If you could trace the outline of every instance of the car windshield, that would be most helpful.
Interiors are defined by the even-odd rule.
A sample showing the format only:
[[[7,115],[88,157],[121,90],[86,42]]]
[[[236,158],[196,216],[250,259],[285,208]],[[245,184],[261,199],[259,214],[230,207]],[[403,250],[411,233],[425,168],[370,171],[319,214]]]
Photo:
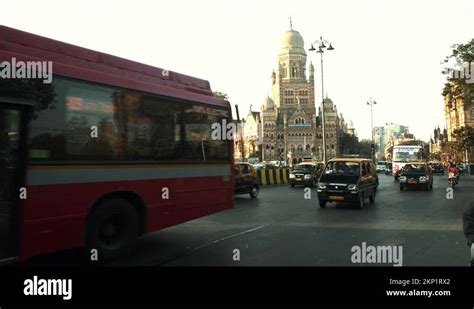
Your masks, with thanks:
[[[314,165],[306,164],[301,164],[297,165],[295,169],[300,170],[314,170],[315,166]]]
[[[421,148],[415,147],[402,147],[398,148],[398,147],[393,149],[393,161],[398,162],[405,162],[414,161],[422,159],[422,153],[423,155]]]
[[[424,172],[426,171],[425,166],[424,164],[406,164],[403,168],[403,172]]]
[[[355,162],[343,162],[340,161],[336,162],[329,162],[326,167],[324,173],[327,174],[353,174],[351,175],[357,174],[357,176],[360,172],[360,167],[359,163]]]

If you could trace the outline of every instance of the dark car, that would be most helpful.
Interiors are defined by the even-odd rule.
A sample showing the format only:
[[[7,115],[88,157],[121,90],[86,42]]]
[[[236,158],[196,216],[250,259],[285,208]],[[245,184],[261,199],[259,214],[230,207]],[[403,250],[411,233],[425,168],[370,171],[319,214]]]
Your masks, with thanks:
[[[429,164],[431,168],[433,173],[442,173],[440,174],[444,175],[444,167],[442,163],[431,163]]]
[[[407,162],[401,171],[399,180],[400,186],[400,190],[404,190],[406,188],[422,188],[427,190],[431,190],[433,186],[433,174],[431,169],[429,165],[425,162]]]
[[[235,195],[244,194],[249,194],[253,198],[257,198],[259,191],[259,182],[258,178],[257,173],[252,165],[248,163],[235,163],[235,182],[234,193]]]
[[[387,163],[386,168],[384,174],[387,175],[392,175],[392,167],[393,169],[392,163]]]
[[[295,187],[295,185],[303,185],[309,187],[316,187],[322,170],[325,164],[321,163],[305,162],[296,165],[292,171],[289,176],[289,183],[291,187]]]
[[[357,203],[361,209],[364,205],[365,199],[369,199],[372,204],[375,200],[375,197],[379,182],[375,164],[370,159],[333,159],[328,162],[319,180],[318,189],[318,198],[320,207],[325,207],[327,202],[346,202]]]

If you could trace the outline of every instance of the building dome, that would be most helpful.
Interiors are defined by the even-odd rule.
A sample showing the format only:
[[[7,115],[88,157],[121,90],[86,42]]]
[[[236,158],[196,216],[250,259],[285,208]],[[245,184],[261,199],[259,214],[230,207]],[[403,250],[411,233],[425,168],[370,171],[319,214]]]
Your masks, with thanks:
[[[325,103],[323,104],[327,107],[328,107],[332,108],[334,104],[333,103],[333,102],[330,98],[326,97],[323,102]]]
[[[273,100],[269,97],[268,97],[263,101],[262,108],[264,110],[273,110],[275,108],[275,104]]]
[[[302,53],[300,54],[306,55],[306,53],[304,47],[304,42],[303,38],[299,32],[292,29],[284,33],[281,39],[281,50],[280,54],[283,54],[291,52],[292,53]]]

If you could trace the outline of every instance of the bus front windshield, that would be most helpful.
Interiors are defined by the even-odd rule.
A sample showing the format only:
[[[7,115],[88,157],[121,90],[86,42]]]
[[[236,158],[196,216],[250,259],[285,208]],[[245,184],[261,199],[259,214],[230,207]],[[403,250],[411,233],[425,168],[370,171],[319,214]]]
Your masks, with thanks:
[[[410,148],[406,147],[408,148],[395,148],[394,150],[393,157],[393,161],[398,162],[405,162],[422,160],[422,152],[421,148]]]

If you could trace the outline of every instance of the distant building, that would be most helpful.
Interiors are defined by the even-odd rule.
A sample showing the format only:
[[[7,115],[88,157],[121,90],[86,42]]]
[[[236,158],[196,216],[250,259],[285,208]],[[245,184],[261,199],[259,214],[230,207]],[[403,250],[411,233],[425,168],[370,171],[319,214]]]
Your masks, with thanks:
[[[356,134],[354,126],[352,121],[350,121],[348,126],[347,129],[347,133],[352,136],[355,136]]]
[[[385,140],[385,136],[386,132],[384,127],[374,127],[374,140],[376,151],[375,155],[377,160],[381,160],[385,159],[385,156],[384,151],[386,142]]]
[[[388,127],[387,133],[385,137],[386,142],[387,141],[392,137],[395,139],[399,139],[402,138],[403,134],[409,133],[409,129],[408,126],[406,126],[398,124],[390,124]]]
[[[238,130],[235,134],[234,141],[235,141],[234,150],[234,159],[239,160],[247,161],[249,157],[261,159],[261,144],[262,126],[260,112],[256,112],[250,110],[246,118],[242,120]],[[237,124],[237,119],[233,122]]]
[[[410,135],[408,126],[392,123],[386,124],[386,126],[379,130],[381,136],[380,139],[381,139],[380,144],[383,144],[383,147],[380,148],[380,152],[384,154],[385,159],[389,161],[392,159],[392,153],[391,153],[393,146],[398,144],[401,140],[405,139],[410,138]],[[377,138],[376,141],[377,144]]]
[[[450,82],[446,87],[444,94],[444,107],[447,130],[447,137],[448,141],[452,141],[454,139],[453,134],[454,130],[464,127],[474,127],[474,93],[472,85],[468,84],[458,84]],[[474,157],[474,147],[472,147],[468,153],[453,155],[453,159],[461,161],[468,160]],[[467,154],[468,158],[465,158]]]
[[[440,130],[439,126],[433,130],[433,135],[430,139],[429,144],[430,159],[436,161],[440,161],[445,162],[448,160],[449,156],[447,152],[446,146],[447,146],[448,139],[447,128],[442,131]]]
[[[290,30],[284,33],[281,42],[281,48],[278,56],[277,67],[277,72],[273,71],[271,75],[272,98],[268,97],[264,100],[261,109],[261,118],[263,129],[262,160],[266,161],[287,160],[291,165],[300,162],[305,158],[311,157],[315,160],[323,160],[322,143],[322,123],[320,106],[320,100],[315,100],[314,66],[310,63],[308,75],[306,70],[307,60],[303,39],[300,33],[290,28]],[[326,95],[323,105],[325,114],[326,152],[326,158],[330,159],[339,156],[339,135],[350,131],[342,115],[338,113],[336,106]]]

